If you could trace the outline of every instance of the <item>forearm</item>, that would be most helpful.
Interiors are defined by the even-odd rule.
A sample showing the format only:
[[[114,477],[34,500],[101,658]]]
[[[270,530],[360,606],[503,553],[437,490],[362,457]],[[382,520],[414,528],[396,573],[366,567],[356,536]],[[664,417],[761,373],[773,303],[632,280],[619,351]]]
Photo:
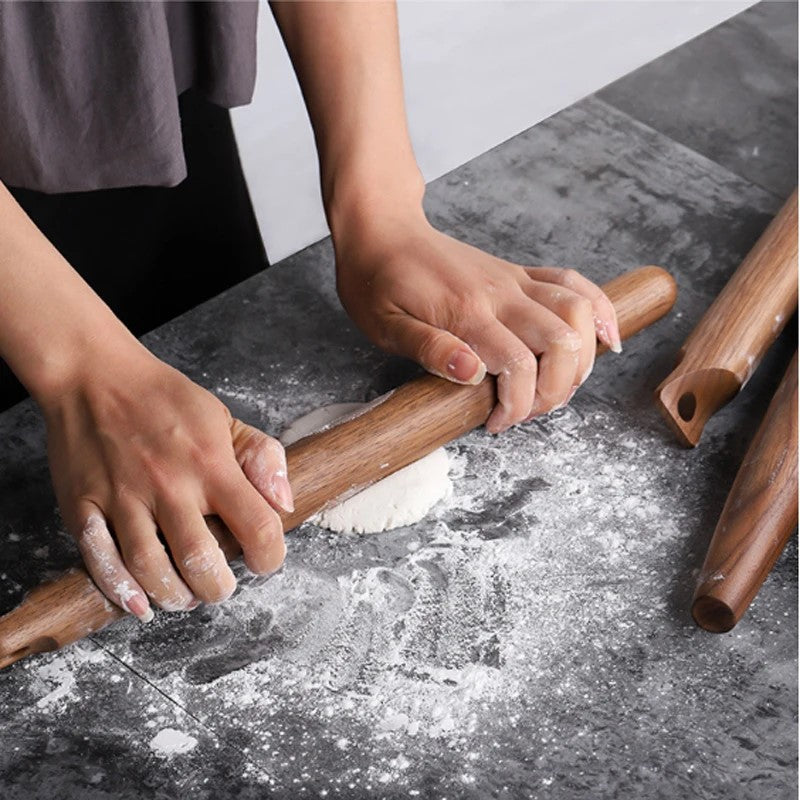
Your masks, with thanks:
[[[89,354],[111,354],[120,343],[136,348],[137,342],[107,307],[34,225],[4,186],[0,183],[0,355],[35,398],[41,403],[66,390],[90,365]]]
[[[322,192],[330,226],[335,236],[342,219],[364,216],[377,207],[382,215],[420,210],[424,184],[412,150],[405,113],[395,3],[388,2],[271,2],[272,8],[297,73],[314,130],[320,162]]]

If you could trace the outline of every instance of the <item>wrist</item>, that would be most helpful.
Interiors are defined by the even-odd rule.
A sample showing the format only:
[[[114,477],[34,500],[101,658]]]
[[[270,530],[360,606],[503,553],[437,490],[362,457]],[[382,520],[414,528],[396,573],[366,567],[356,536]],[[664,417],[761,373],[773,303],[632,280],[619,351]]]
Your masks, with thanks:
[[[335,248],[342,248],[352,241],[359,241],[389,227],[426,222],[422,204],[425,188],[424,180],[415,162],[404,167],[376,165],[366,165],[338,171],[335,176],[323,181],[323,193],[325,209]]]
[[[83,326],[67,335],[57,347],[48,347],[29,371],[25,383],[32,396],[47,415],[48,410],[60,404],[64,398],[80,392],[87,387],[108,380],[113,381],[138,374],[140,370],[154,356],[112,315],[108,320],[94,326]]]

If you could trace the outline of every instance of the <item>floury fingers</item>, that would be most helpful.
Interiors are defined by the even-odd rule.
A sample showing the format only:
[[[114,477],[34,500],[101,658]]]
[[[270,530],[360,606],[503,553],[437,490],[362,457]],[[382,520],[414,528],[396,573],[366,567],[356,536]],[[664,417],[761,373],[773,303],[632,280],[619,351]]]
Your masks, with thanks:
[[[127,612],[132,614],[145,624],[153,620],[154,615],[146,594],[126,568],[123,563],[105,519],[99,511],[95,510],[89,513],[82,529],[76,538],[77,545],[92,577],[104,594]]]

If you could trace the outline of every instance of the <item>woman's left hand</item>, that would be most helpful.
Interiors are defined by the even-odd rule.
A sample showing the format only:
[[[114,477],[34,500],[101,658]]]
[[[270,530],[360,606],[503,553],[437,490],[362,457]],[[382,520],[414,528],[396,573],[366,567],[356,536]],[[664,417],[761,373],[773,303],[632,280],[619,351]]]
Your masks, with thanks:
[[[478,383],[487,372],[497,376],[499,402],[487,422],[487,429],[495,434],[519,422],[565,405],[590,373],[593,366],[597,339],[619,353],[620,340],[614,307],[600,288],[574,270],[554,267],[525,267],[502,260],[435,230],[420,213],[411,217],[348,227],[344,235],[334,236],[339,296],[348,313],[373,342],[389,352],[411,358],[431,372],[459,383]]]

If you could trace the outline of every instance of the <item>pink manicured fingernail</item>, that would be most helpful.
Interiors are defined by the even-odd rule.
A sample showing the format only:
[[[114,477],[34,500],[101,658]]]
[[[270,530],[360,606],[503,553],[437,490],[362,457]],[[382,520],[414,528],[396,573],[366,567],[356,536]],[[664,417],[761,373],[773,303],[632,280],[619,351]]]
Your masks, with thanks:
[[[594,316],[594,321],[597,338],[611,350],[616,353],[620,353],[622,350],[620,334],[617,323],[613,321],[608,324],[598,316]]]
[[[486,430],[491,434],[495,435],[500,433],[505,430],[505,426],[497,423],[496,415],[494,412],[487,421],[485,425]]]
[[[579,386],[573,386],[564,404],[565,405],[566,405],[571,401],[575,394]]]
[[[464,350],[457,350],[452,356],[447,365],[447,373],[456,380],[460,382],[474,385],[480,382],[485,376],[486,372],[486,368],[482,361],[472,352]]]
[[[615,321],[609,324],[610,341],[609,346],[612,351],[617,354],[622,353],[622,346],[620,333],[617,322]]]
[[[130,612],[136,616],[142,623],[148,623],[152,621],[154,617],[154,613],[147,599],[138,593],[127,599],[126,604]]]
[[[285,475],[281,472],[277,472],[273,477],[271,483],[272,493],[275,499],[282,509],[287,512],[293,512],[295,507],[291,487]]]
[[[529,419],[531,419],[541,414],[543,410],[543,405],[540,396],[537,394],[535,397],[533,405],[530,412]]]

